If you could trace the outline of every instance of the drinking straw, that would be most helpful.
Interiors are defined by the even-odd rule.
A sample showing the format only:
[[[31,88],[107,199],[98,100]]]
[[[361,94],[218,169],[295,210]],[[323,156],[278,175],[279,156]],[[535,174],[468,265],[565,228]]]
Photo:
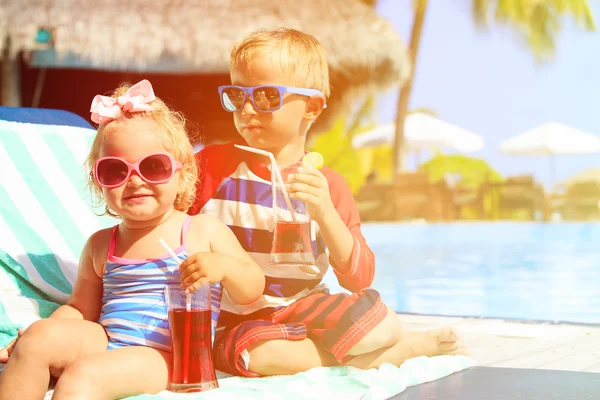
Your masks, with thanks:
[[[164,240],[163,238],[159,238],[159,242],[166,250],[170,255],[173,260],[178,264],[179,266],[182,262]],[[191,309],[191,294],[187,293],[186,294],[186,311],[190,311]]]
[[[296,218],[295,212],[290,200],[289,195],[286,190],[284,182],[274,157],[272,153],[262,150],[251,147],[236,144],[235,147],[251,152],[265,156],[269,158],[271,163],[271,172],[275,177],[281,187],[284,199],[289,210],[290,210],[292,219],[294,223],[298,222]]]

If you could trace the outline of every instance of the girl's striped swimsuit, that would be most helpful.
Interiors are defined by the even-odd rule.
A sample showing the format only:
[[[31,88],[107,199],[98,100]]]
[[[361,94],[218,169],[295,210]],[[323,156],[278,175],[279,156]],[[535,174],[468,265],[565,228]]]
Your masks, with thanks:
[[[102,301],[103,305],[99,322],[106,330],[108,337],[108,349],[139,345],[151,347],[163,351],[171,351],[171,342],[169,328],[167,307],[165,299],[165,285],[180,287],[180,277],[178,265],[169,255],[156,259],[126,259],[114,256],[116,226],[114,226],[103,279],[104,291]],[[212,304],[213,334],[220,308],[221,294],[221,284],[211,284]],[[184,260],[189,256],[183,240],[187,231],[191,216],[183,224],[181,246],[174,250],[179,259]]]

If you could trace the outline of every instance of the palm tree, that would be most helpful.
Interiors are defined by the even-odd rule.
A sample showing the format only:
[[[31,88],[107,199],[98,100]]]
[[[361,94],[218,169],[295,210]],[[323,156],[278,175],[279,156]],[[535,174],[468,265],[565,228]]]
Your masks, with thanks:
[[[594,20],[589,7],[588,0],[472,0],[472,10],[475,23],[480,27],[487,27],[491,16],[499,23],[509,25],[522,35],[533,52],[536,61],[540,62],[548,60],[553,54],[556,38],[561,28],[561,20],[569,16],[573,17],[576,23],[588,31],[595,30]],[[401,89],[397,106],[396,129],[393,151],[393,172],[399,171],[403,164],[404,132],[404,121],[408,111],[413,81],[416,69],[421,37],[429,0],[413,0],[414,17],[409,47],[409,54],[413,62],[411,74]]]

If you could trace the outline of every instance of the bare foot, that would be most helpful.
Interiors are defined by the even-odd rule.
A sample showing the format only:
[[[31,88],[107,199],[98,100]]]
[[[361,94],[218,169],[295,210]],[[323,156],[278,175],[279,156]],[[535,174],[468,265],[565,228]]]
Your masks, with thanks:
[[[410,348],[414,354],[414,357],[424,356],[453,355],[468,355],[468,351],[462,342],[459,333],[453,328],[447,327],[441,329],[426,331],[415,331],[407,332],[404,340],[394,346],[406,346]]]
[[[399,366],[408,359],[423,356],[431,357],[441,355],[468,355],[468,352],[461,342],[459,334],[452,328],[442,328],[442,329],[426,331],[404,331],[404,338],[392,346],[356,356],[345,364],[364,369],[375,368],[379,367],[382,363],[390,363],[394,365]]]

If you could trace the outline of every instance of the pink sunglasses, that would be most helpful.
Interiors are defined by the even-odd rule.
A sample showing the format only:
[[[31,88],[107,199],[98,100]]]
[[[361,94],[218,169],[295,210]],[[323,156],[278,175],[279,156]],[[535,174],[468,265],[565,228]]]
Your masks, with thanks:
[[[175,160],[169,153],[156,153],[147,156],[136,163],[132,164],[119,157],[104,157],[97,160],[94,166],[94,177],[99,186],[106,188],[114,188],[123,185],[129,178],[132,172],[135,171],[141,179],[150,184],[158,184],[168,182],[173,176],[178,169],[182,168],[182,163]]]

